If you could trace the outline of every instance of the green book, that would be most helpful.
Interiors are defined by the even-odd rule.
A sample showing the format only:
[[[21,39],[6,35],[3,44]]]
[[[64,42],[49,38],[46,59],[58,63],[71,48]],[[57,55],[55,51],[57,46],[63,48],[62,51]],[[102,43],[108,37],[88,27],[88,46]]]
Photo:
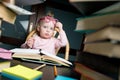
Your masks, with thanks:
[[[9,68],[3,69],[1,75],[10,79],[15,80],[40,80],[42,76],[42,72],[41,71],[37,71],[27,67],[21,65],[17,65]]]
[[[94,15],[82,17],[77,18],[76,28],[75,31],[82,32],[91,32],[95,30],[97,30],[109,24],[120,24],[120,17],[119,19],[120,15],[120,12],[119,11],[117,12],[113,12],[101,14]]]

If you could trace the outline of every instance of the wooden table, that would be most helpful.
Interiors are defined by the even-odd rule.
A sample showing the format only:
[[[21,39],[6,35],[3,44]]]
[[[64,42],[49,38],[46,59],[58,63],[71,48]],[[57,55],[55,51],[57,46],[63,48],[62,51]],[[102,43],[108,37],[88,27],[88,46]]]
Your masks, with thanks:
[[[54,70],[52,69],[54,69],[52,65],[48,65],[44,67],[38,70],[43,72],[43,75],[41,80],[54,80],[55,78],[54,74]],[[78,78],[79,80],[79,75],[78,77],[77,73],[74,72],[72,68],[74,67],[67,67],[61,66],[57,66],[58,75],[68,76],[69,77]],[[37,63],[33,63],[24,61],[17,59],[13,59],[11,62],[11,66],[14,66],[19,64],[33,69],[43,64]],[[11,80],[9,79],[5,78],[0,76],[0,80]]]

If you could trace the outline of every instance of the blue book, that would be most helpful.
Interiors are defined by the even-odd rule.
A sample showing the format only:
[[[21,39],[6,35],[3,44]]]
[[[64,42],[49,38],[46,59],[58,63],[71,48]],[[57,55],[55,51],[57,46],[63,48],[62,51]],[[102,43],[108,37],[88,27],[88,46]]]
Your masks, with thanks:
[[[65,76],[58,75],[55,79],[56,80],[77,80],[77,79]]]

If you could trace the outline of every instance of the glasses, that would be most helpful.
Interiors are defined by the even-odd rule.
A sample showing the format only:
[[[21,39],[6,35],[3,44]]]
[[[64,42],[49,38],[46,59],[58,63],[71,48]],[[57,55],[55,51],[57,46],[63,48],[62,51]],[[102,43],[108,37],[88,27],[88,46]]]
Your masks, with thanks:
[[[50,16],[46,16],[41,18],[38,20],[38,22],[43,21],[48,22],[52,21],[54,25],[55,24],[56,24],[57,21],[58,23],[58,19],[56,19]]]

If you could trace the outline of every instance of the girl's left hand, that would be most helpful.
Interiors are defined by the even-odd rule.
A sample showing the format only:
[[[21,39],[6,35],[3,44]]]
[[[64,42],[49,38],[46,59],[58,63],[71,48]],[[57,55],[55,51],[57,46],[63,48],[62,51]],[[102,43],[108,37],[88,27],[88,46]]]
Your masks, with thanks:
[[[61,22],[57,22],[56,25],[56,29],[57,27],[60,31],[63,30],[63,24]]]

